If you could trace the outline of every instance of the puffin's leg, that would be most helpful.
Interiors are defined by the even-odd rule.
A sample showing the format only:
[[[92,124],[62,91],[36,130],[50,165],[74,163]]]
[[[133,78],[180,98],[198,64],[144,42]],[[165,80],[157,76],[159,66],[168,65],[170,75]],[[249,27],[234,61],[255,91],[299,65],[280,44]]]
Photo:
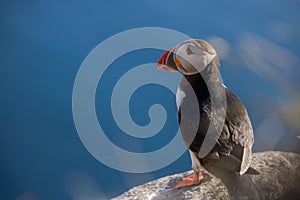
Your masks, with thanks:
[[[194,170],[194,174],[185,178],[183,178],[181,182],[178,183],[175,187],[175,188],[179,189],[179,188],[191,186],[199,184],[200,182],[203,178],[203,176],[202,172],[198,172],[197,170]],[[207,172],[204,172],[204,174],[207,174]]]

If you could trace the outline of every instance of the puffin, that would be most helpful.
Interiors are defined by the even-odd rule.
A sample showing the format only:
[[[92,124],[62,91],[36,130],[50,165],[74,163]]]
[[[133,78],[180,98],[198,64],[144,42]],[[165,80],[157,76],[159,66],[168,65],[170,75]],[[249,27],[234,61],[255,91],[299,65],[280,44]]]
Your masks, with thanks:
[[[233,199],[259,199],[259,189],[256,188],[252,176],[260,173],[251,167],[250,168],[254,139],[253,130],[248,113],[244,105],[237,95],[227,88],[222,82],[220,74],[220,61],[214,48],[207,41],[200,39],[191,39],[181,43],[167,51],[160,57],[157,63],[157,69],[168,72],[178,72],[182,74],[176,95],[176,103],[178,110],[178,117],[179,127],[184,141],[188,148],[192,163],[193,175],[182,179],[175,187],[180,188],[197,185],[201,182],[205,174],[210,174],[220,179],[226,186]]]

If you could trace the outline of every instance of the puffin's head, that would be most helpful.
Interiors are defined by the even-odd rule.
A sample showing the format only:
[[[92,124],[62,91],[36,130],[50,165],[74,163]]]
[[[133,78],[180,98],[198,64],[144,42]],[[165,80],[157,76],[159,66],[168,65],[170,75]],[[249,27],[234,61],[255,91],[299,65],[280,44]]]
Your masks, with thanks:
[[[186,41],[167,51],[161,56],[157,64],[157,69],[165,71],[175,72],[179,71],[186,75],[190,75],[198,73],[204,70],[208,66],[216,67],[219,71],[220,67],[220,63],[215,50],[209,43],[203,40],[199,39],[192,39]]]

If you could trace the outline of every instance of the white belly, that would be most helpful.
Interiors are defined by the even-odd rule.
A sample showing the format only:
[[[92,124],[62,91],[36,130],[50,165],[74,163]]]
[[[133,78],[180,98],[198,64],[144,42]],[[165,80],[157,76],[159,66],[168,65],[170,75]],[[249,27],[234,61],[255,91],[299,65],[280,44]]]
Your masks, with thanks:
[[[183,100],[186,96],[186,94],[183,90],[182,91],[180,87],[178,87],[176,95],[176,103],[178,110],[179,108],[182,104]]]

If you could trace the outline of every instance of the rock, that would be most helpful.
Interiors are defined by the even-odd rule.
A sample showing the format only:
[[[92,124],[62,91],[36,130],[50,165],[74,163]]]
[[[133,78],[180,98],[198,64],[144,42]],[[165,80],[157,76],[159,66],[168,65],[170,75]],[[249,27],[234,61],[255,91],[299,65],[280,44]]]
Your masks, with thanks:
[[[300,154],[283,152],[269,151],[271,152],[254,153],[251,166],[261,173],[258,175],[254,175],[255,186],[259,188],[260,192],[260,199],[281,200],[300,199]],[[206,200],[211,199],[215,200],[219,199],[226,200],[231,198],[226,187],[219,179],[207,174],[204,179],[198,186],[179,189],[175,189],[174,187],[182,178],[192,174],[194,171],[188,171],[183,173],[173,175],[161,178],[133,188],[127,192],[113,199],[116,200],[169,200],[167,199],[176,200],[188,199],[195,200]]]

